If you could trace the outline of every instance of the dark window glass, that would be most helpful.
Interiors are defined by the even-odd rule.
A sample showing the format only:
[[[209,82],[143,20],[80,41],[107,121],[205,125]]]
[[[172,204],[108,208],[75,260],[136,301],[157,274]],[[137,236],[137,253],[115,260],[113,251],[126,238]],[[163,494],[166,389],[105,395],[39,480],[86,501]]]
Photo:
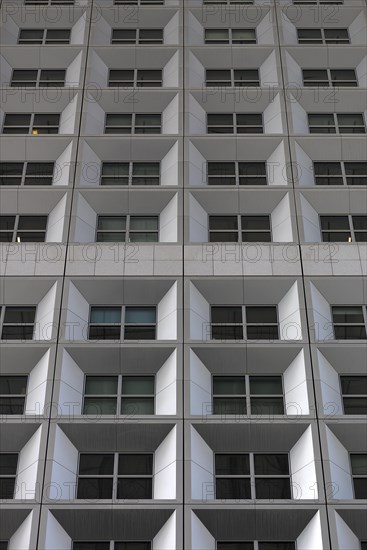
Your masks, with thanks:
[[[0,414],[6,415],[23,414],[24,410],[25,398],[27,382],[27,376],[10,376],[4,375],[0,377]]]

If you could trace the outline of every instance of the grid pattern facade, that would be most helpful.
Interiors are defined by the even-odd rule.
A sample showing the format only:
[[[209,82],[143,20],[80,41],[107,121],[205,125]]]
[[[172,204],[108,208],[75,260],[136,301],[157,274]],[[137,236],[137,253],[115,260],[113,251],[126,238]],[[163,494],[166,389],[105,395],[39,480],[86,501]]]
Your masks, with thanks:
[[[0,550],[365,550],[367,542],[367,309],[366,0],[0,0],[1,17],[0,300]]]

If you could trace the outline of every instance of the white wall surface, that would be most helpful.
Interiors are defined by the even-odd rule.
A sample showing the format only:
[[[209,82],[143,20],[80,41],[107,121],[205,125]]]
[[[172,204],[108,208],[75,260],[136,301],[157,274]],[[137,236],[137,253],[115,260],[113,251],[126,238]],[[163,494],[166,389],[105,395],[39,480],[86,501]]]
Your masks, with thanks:
[[[72,544],[72,539],[57,521],[49,510],[47,513],[47,519],[45,539],[45,545],[44,550],[71,550]]]
[[[171,550],[176,548],[176,511],[174,511],[167,521],[153,539],[152,544],[152,550]]]
[[[153,495],[153,499],[175,499],[177,492],[177,459],[176,426],[174,427],[165,438],[156,450],[154,454],[154,472]]]
[[[212,413],[212,398],[211,375],[210,371],[206,367],[194,352],[193,350],[190,350],[190,413],[193,415],[206,415]]]
[[[60,379],[60,388],[58,402],[59,413],[63,415],[73,416],[82,414],[83,391],[84,381],[84,374],[83,372],[65,349],[64,348],[62,355],[62,363]]]
[[[175,282],[159,303],[157,307],[157,340],[177,340],[177,282]]]
[[[214,538],[208,530],[202,523],[198,518],[192,510],[191,515],[191,546],[192,550],[216,550],[216,542]]]
[[[48,379],[48,372],[49,366],[50,352],[48,349],[46,352],[31,371],[28,378],[27,391],[25,405],[25,414],[28,415],[39,414],[43,416],[44,412],[46,391]]]
[[[9,540],[8,546],[8,550],[30,550],[31,538],[31,534],[33,515],[33,511],[31,511]]]
[[[323,547],[321,524],[320,516],[320,512],[317,512],[299,536],[296,541],[297,546],[297,550],[323,550],[324,546]]]
[[[38,489],[37,478],[40,456],[40,448],[42,427],[40,426],[19,453],[16,477],[14,499],[31,500],[40,498]]]
[[[159,216],[159,242],[177,242],[178,238],[178,198],[176,194],[169,202],[161,212]]]
[[[313,318],[315,335],[315,339],[320,341],[333,339],[333,326],[331,312],[331,308],[329,303],[316,287],[313,283],[310,283],[311,294],[313,313]]]
[[[321,407],[322,406],[324,415],[332,416],[340,414],[343,414],[343,408],[339,377],[339,376],[332,366],[322,353],[317,349],[318,364],[320,375],[320,383],[322,399]]]
[[[305,365],[304,352],[305,351],[301,350],[283,374],[283,380],[285,396],[285,402],[286,414],[299,416],[300,415],[307,415],[310,413],[309,406],[307,386]]]
[[[194,284],[190,282],[190,338],[194,340],[207,340],[211,338],[210,319],[210,305],[200,292],[197,289]]]
[[[292,489],[292,498],[296,500],[306,500],[308,499],[315,500],[319,499],[316,472],[314,450],[311,426],[309,426],[289,452],[290,462]]]
[[[56,291],[56,287],[57,283],[55,283],[39,303],[36,310],[35,323],[35,332],[34,339],[39,340],[49,340],[53,338],[56,329],[55,318],[56,313],[55,309]]]
[[[325,426],[329,460],[326,460],[329,467],[331,478],[331,486],[326,488],[329,498],[338,499],[353,499],[354,492],[350,466],[349,453],[348,451],[330,429],[326,426]]]
[[[65,218],[66,198],[66,194],[62,198],[53,209],[48,216],[47,228],[46,235],[46,242],[52,242],[56,243],[63,242],[63,234]]]
[[[175,349],[158,371],[156,375],[156,389],[155,410],[155,414],[160,415],[175,415],[177,411],[177,351]]]
[[[215,488],[214,465],[214,455],[212,450],[198,433],[192,425],[191,427],[191,493],[192,499],[203,501],[210,501],[215,499]]]
[[[76,287],[70,282],[66,319],[66,326],[64,327],[65,339],[68,340],[82,340],[86,339],[88,326],[90,305]]]
[[[298,340],[302,339],[302,331],[300,311],[298,286],[298,282],[296,281],[281,300],[278,305],[279,324],[280,340]]]
[[[65,500],[73,500],[76,496],[76,487],[78,460],[78,450],[71,442],[59,427],[55,425],[54,443],[53,458],[51,472],[51,481],[48,492],[47,497],[54,501]],[[57,547],[52,546],[51,548],[57,550]]]

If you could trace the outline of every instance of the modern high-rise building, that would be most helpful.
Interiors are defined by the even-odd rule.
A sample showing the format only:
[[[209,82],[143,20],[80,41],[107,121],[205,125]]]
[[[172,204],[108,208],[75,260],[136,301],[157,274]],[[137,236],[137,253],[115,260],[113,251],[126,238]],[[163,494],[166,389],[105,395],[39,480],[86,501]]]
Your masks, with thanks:
[[[0,550],[367,550],[367,63],[366,0],[1,0],[0,221]]]

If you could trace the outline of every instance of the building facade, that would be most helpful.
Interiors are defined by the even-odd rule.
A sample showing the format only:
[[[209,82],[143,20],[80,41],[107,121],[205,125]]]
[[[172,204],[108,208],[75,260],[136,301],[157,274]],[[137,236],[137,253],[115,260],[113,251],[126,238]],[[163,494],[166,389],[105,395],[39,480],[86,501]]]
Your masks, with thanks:
[[[0,364],[0,550],[367,550],[367,307],[366,0],[1,0],[1,5],[0,323],[1,341]]]

